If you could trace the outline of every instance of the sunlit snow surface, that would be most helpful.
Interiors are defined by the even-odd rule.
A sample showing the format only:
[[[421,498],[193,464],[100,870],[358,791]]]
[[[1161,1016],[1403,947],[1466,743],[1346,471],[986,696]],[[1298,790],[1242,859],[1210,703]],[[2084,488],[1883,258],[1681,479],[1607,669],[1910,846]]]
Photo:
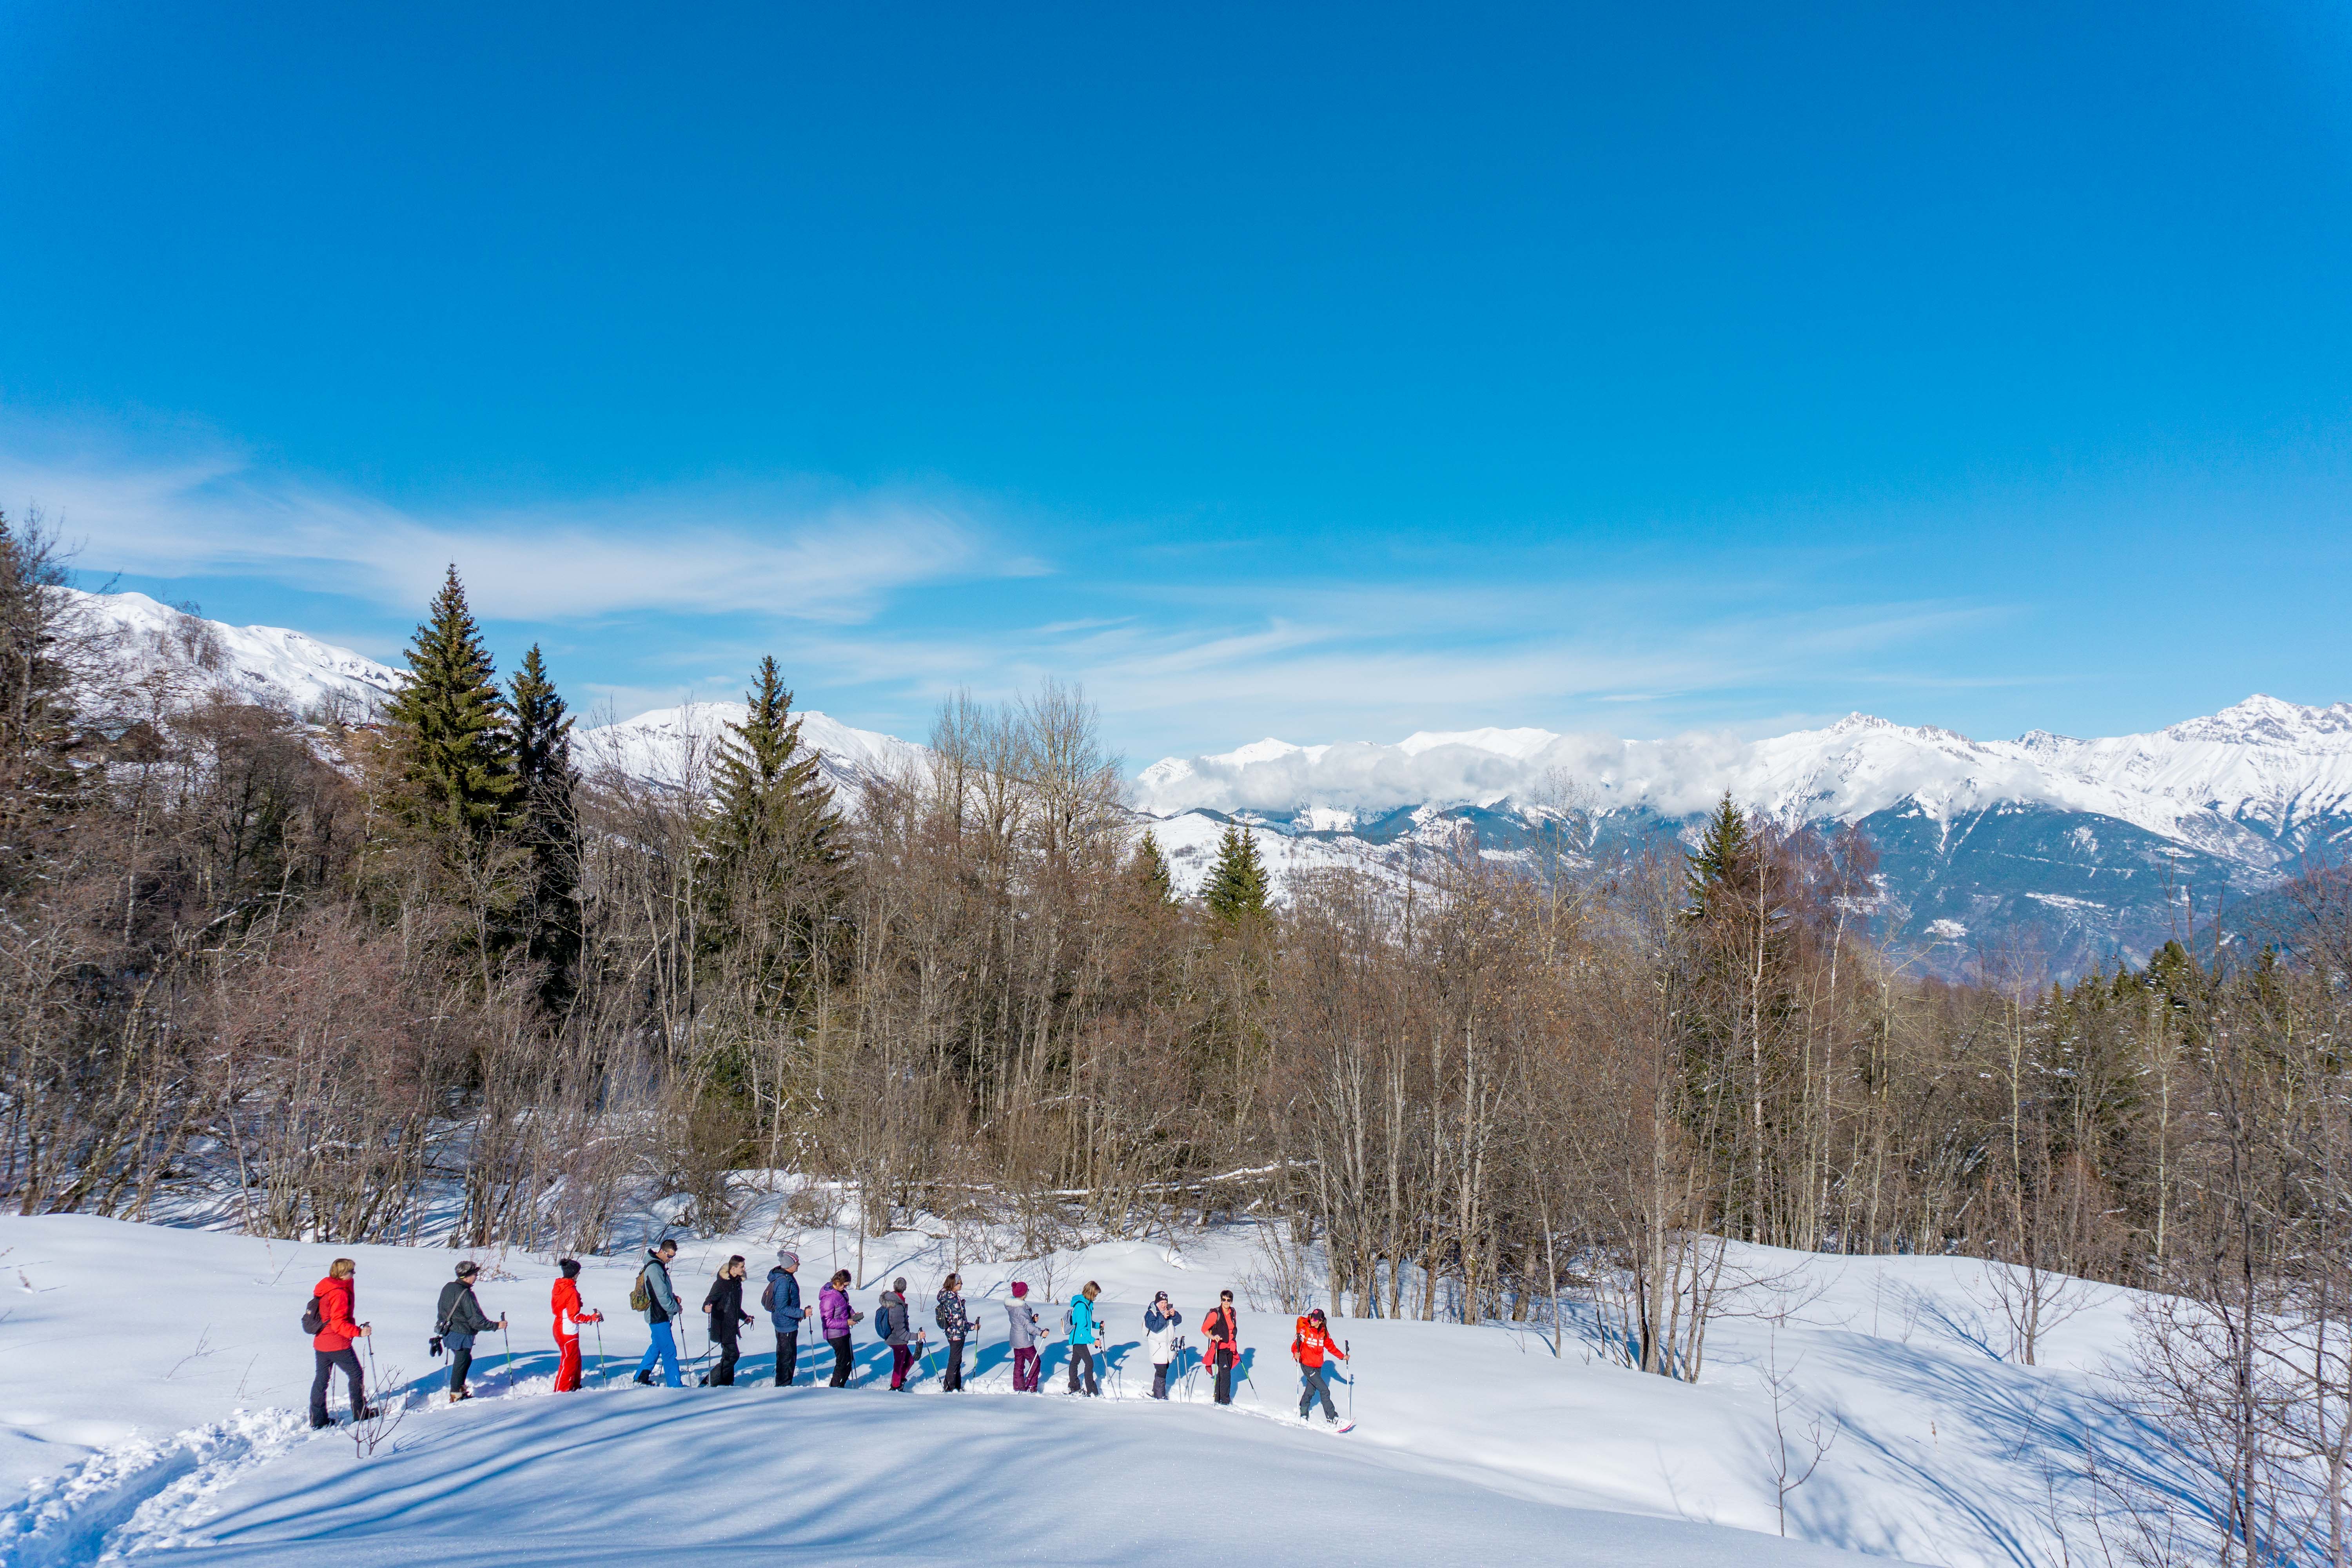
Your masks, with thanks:
[[[512,1383],[492,1335],[477,1363],[478,1401],[456,1410],[426,1399],[441,1381],[424,1352],[433,1299],[458,1254],[442,1248],[327,1247],[75,1217],[0,1219],[7,1356],[0,1359],[0,1562],[76,1564],[136,1550],[192,1563],[634,1562],[751,1556],[845,1563],[1717,1563],[1827,1560],[1823,1548],[1952,1565],[2058,1561],[2055,1529],[2088,1546],[2079,1446],[2087,1432],[2125,1446],[2093,1396],[2095,1369],[2128,1345],[2125,1300],[2112,1292],[2053,1334],[2039,1369],[2007,1363],[1979,1266],[1938,1258],[1841,1259],[1742,1252],[1744,1261],[1801,1268],[1808,1289],[1771,1299],[1794,1314],[1781,1329],[1752,1316],[1721,1322],[1698,1386],[1635,1374],[1595,1356],[1573,1316],[1561,1358],[1535,1328],[1341,1320],[1334,1327],[1356,1350],[1353,1435],[1297,1426],[1287,1318],[1244,1305],[1252,1373],[1234,1409],[1210,1406],[1204,1379],[1181,1380],[1172,1406],[1149,1403],[1139,1315],[1153,1289],[1169,1289],[1189,1320],[1253,1267],[1243,1234],[1101,1245],[1045,1262],[962,1263],[983,1326],[971,1394],[941,1396],[935,1355],[911,1394],[880,1387],[881,1350],[860,1326],[857,1388],[806,1387],[830,1360],[803,1351],[800,1388],[770,1387],[772,1339],[755,1328],[738,1389],[653,1391],[624,1386],[645,1331],[623,1307],[634,1258],[589,1259],[583,1293],[607,1310],[607,1387],[551,1396],[547,1259],[485,1255],[484,1304],[512,1318]],[[296,1321],[308,1289],[339,1251],[358,1257],[361,1313],[377,1325],[376,1365],[415,1405],[375,1455],[301,1423],[311,1354]],[[1011,1394],[1000,1305],[1015,1276],[1066,1296],[1089,1278],[1105,1285],[1109,1396],[1099,1403]],[[1789,1500],[1790,1545],[1778,1539],[1762,1366],[1790,1369],[1799,1409],[1841,1429],[1816,1478]],[[952,1244],[908,1229],[868,1243],[861,1309],[894,1274],[910,1278],[922,1323]],[[730,1250],[769,1263],[768,1209],[750,1235],[687,1244],[676,1278],[690,1307]],[[785,1228],[810,1288],[855,1252],[851,1234]],[[1047,1389],[1062,1386],[1059,1343],[1047,1354]]]

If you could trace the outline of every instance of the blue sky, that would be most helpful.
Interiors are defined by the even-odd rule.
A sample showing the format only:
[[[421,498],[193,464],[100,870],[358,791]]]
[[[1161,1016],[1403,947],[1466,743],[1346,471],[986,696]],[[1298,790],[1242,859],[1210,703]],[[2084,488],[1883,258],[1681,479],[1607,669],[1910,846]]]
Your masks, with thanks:
[[[0,506],[38,505],[79,543],[85,575],[393,655],[447,559],[464,570],[505,664],[536,638],[581,708],[731,693],[772,650],[810,707],[913,735],[947,687],[1005,695],[1050,674],[1084,681],[1133,763],[1276,734],[1303,742],[1499,722],[1651,735],[1703,726],[1767,731],[1858,709],[1984,735],[2147,729],[2262,691],[2310,703],[2352,697],[2342,610],[2352,586],[2352,32],[2323,8],[2261,5],[1769,7],[150,6],[22,0],[0,11]]]

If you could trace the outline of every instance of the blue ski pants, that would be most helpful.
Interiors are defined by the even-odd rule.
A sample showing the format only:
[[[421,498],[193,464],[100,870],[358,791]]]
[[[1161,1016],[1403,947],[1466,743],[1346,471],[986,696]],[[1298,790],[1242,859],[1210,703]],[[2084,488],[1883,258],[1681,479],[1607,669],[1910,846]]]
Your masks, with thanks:
[[[663,1381],[666,1386],[680,1387],[681,1380],[672,1323],[665,1321],[650,1324],[650,1342],[637,1370],[641,1373],[651,1372],[658,1359],[663,1371]]]

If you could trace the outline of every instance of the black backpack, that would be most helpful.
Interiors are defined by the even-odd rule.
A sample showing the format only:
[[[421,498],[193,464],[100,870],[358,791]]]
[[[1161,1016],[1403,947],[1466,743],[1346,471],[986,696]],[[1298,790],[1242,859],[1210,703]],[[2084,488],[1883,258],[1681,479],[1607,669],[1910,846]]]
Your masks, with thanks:
[[[315,1292],[308,1300],[301,1315],[301,1327],[304,1333],[314,1338],[324,1331],[325,1326],[320,1298]]]

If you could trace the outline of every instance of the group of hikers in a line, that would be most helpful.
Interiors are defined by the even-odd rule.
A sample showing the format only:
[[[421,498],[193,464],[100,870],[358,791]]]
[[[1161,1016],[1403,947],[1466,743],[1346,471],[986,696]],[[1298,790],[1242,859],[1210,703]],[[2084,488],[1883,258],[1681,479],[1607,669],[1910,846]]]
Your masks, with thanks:
[[[310,1415],[314,1428],[331,1425],[326,1405],[332,1373],[344,1371],[355,1420],[370,1418],[361,1364],[352,1346],[373,1331],[355,1318],[354,1259],[335,1258],[303,1315],[317,1354]],[[682,1386],[675,1324],[684,1314],[670,1275],[677,1243],[667,1237],[648,1251],[628,1300],[648,1325],[649,1342],[633,1377],[636,1384]],[[465,1401],[477,1336],[506,1329],[506,1317],[490,1318],[474,1293],[479,1268],[467,1259],[439,1294],[431,1350],[451,1355],[448,1400]],[[758,1321],[743,1308],[747,1259],[736,1254],[719,1270],[701,1304],[717,1362],[698,1381],[709,1387],[734,1384],[742,1331]],[[794,1251],[781,1248],[758,1301],[776,1334],[775,1385],[790,1386],[797,1377],[801,1327],[806,1320]],[[552,1327],[559,1354],[555,1393],[576,1391],[582,1383],[581,1330],[605,1321],[603,1313],[586,1309],[578,1289],[579,1261],[564,1258],[551,1293]],[[1066,1393],[1099,1397],[1096,1358],[1108,1334],[1096,1310],[1101,1287],[1090,1280],[1068,1303],[1062,1320],[1068,1354]],[[820,1335],[835,1355],[829,1387],[847,1387],[853,1370],[852,1330],[866,1318],[850,1304],[851,1271],[837,1268],[819,1292],[815,1314]],[[1322,1310],[1299,1317],[1290,1350],[1302,1373],[1301,1420],[1318,1399],[1327,1422],[1339,1422],[1327,1381],[1326,1361],[1347,1356],[1330,1339]],[[1029,1300],[1027,1283],[1014,1280],[1005,1308],[1014,1392],[1040,1393],[1041,1350],[1051,1333]],[[1229,1289],[1200,1321],[1202,1365],[1213,1372],[1214,1402],[1231,1404],[1235,1368],[1244,1372],[1233,1293]],[[891,1349],[890,1389],[905,1392],[926,1335],[912,1327],[904,1277],[881,1293],[875,1332]],[[977,1332],[957,1274],[950,1273],[937,1296],[933,1317],[946,1342],[942,1392],[962,1392],[965,1345]],[[1154,1370],[1150,1397],[1166,1400],[1170,1372],[1182,1350],[1181,1311],[1161,1290],[1144,1312],[1145,1348]]]

